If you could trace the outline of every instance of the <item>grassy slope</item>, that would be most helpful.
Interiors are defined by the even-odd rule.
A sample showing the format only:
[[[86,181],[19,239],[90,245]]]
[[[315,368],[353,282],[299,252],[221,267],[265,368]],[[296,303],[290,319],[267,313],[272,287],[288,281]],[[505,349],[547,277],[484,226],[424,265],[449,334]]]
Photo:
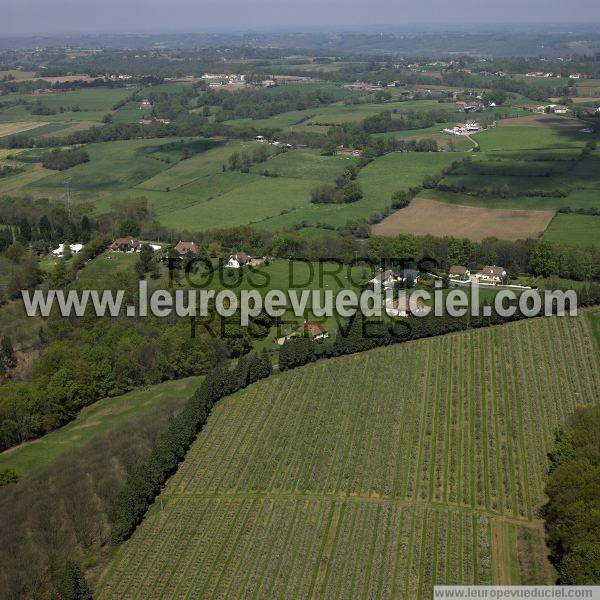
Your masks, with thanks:
[[[112,428],[147,411],[161,407],[162,410],[171,410],[182,406],[198,385],[201,377],[192,377],[181,380],[165,382],[143,390],[137,390],[124,395],[99,401],[81,411],[75,420],[65,426],[34,441],[25,443],[0,454],[0,469],[12,468],[23,474],[30,472],[52,462],[59,456],[77,447],[83,446],[94,437],[102,435]]]
[[[579,245],[600,245],[600,217],[596,216],[557,214],[554,218],[543,236],[543,240]]]
[[[43,105],[55,111],[57,114],[45,115],[32,115],[27,107],[23,105],[19,105],[7,108],[0,112],[0,122],[27,121],[41,121],[45,122],[52,121],[100,121],[104,115],[112,111],[114,105],[131,94],[133,90],[122,88],[107,89],[101,88],[96,89],[92,88],[39,96],[25,95],[18,96],[29,103],[38,101]],[[72,111],[74,106],[79,106],[79,111]],[[65,112],[59,112],[61,105]]]
[[[251,150],[257,145],[253,142],[238,142],[225,145],[183,162],[142,183],[138,187],[114,195],[113,199],[126,197],[145,196],[152,202],[162,223],[168,226],[198,230],[261,222],[275,218],[286,212],[304,209],[310,205],[310,191],[320,183],[332,181],[350,162],[341,157],[321,157],[317,151],[295,151],[274,157],[267,162],[253,166],[250,173],[222,171],[222,166],[234,151]],[[265,177],[258,174],[266,169],[280,177]]]
[[[421,184],[425,175],[438,173],[441,169],[461,157],[462,153],[392,153],[376,159],[361,171],[359,178],[364,198],[351,204],[321,205],[310,204],[286,214],[277,216],[261,222],[261,227],[271,230],[277,230],[306,220],[309,224],[329,224],[335,226],[344,225],[348,219],[367,218],[373,213],[381,211],[391,203],[391,195],[394,191]]]
[[[252,126],[258,128],[262,127],[271,129],[278,128],[297,131],[312,130],[325,132],[330,125],[338,125],[344,123],[356,123],[368,117],[379,114],[385,111],[395,111],[399,114],[414,110],[442,110],[446,107],[449,114],[455,112],[455,107],[446,105],[440,105],[437,101],[427,100],[419,101],[371,103],[348,105],[340,103],[317,108],[286,112],[263,119],[238,119],[225,122],[233,126]]]
[[[171,157],[171,163],[165,162],[165,158],[159,150],[160,146],[172,142],[172,140],[156,139],[145,139],[90,144],[86,146],[91,161],[60,172],[45,169],[38,163],[25,164],[26,172],[0,180],[0,193],[7,192],[16,195],[31,195],[59,200],[64,196],[64,180],[71,179],[75,202],[82,201],[93,202],[98,213],[107,212],[111,207],[112,201],[122,199],[119,195],[131,191],[130,197],[136,198],[144,195],[143,191],[138,191],[135,186],[171,168],[179,159],[179,155]],[[185,143],[193,143],[196,138],[177,138]]]
[[[600,391],[598,363],[585,319],[545,319],[431,339],[319,363],[288,373],[277,375],[221,402],[180,468],[133,537],[118,549],[96,587],[96,598],[151,595],[174,596],[201,590],[208,597],[351,597],[428,598],[435,583],[550,583],[552,575],[544,560],[543,531],[535,513],[543,501],[544,477],[555,428],[578,406],[599,401]],[[524,561],[534,548],[540,559]]]
[[[474,155],[472,164],[461,167],[458,172],[445,178],[442,183],[462,186],[475,191],[480,189],[506,185],[513,190],[564,190],[569,194],[565,197],[524,196],[509,198],[480,198],[460,193],[445,192],[436,189],[423,191],[423,197],[453,203],[489,208],[524,209],[534,210],[557,209],[566,206],[574,208],[600,208],[600,151],[596,151],[583,160],[576,162],[577,153],[591,137],[578,131],[560,129],[549,127],[500,127],[480,133],[475,137],[481,146],[481,152]],[[558,240],[575,244],[595,242],[597,226],[592,217],[558,215],[552,223],[546,235],[547,239]],[[559,171],[550,176],[543,176],[548,169]]]

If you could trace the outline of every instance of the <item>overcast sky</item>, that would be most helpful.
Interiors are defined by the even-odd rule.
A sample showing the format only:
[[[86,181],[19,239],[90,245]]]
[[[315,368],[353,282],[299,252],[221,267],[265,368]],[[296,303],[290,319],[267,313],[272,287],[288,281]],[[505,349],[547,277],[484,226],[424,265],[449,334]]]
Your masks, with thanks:
[[[351,25],[382,24],[409,24],[514,23],[518,24],[561,23],[600,23],[600,0],[592,0],[469,0],[245,0],[92,0],[0,0],[0,35],[6,36],[35,33],[194,32],[215,28],[224,29],[246,29],[279,26],[297,29],[304,27],[329,25],[335,28]]]

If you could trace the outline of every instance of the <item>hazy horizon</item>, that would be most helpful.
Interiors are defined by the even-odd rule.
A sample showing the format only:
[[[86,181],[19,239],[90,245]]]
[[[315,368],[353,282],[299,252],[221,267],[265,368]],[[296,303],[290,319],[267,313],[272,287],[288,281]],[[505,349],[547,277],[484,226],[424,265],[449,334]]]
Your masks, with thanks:
[[[209,1],[173,0],[167,3],[162,0],[107,0],[100,2],[93,0],[0,0],[0,12],[3,16],[0,26],[0,36],[92,34],[129,34],[190,33],[210,31],[235,31],[281,28],[287,30],[371,27],[465,27],[470,25],[479,28],[490,26],[539,26],[550,22],[554,27],[585,26],[596,29],[600,23],[600,3],[595,0],[573,0],[567,3],[556,0],[531,0],[526,3],[514,0],[473,8],[473,3],[466,0],[459,0],[449,3],[438,0],[423,0],[418,4],[385,0],[375,0],[369,4],[350,1],[331,0],[327,3],[314,0],[297,3],[286,0],[259,0],[250,4],[234,0]]]

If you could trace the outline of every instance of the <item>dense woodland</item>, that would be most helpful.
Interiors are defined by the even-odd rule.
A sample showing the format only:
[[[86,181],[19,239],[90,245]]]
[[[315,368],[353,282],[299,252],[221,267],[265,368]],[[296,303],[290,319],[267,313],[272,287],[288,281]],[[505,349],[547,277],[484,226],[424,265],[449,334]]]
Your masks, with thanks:
[[[600,580],[600,409],[596,407],[577,412],[568,428],[558,434],[554,451],[551,455],[551,467],[546,489],[549,500],[544,509],[549,544],[553,561],[559,574],[559,582],[565,585],[597,585]]]

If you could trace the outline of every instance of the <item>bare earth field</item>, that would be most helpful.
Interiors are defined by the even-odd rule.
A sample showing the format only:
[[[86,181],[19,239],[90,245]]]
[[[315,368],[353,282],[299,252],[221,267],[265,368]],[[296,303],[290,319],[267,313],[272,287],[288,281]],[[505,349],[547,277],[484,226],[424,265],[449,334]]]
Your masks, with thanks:
[[[2,137],[16,134],[42,126],[48,124],[47,122],[33,121],[20,121],[22,122],[4,123],[0,123],[0,138]]]
[[[571,100],[572,100],[574,104],[592,102],[598,101],[600,97],[597,96],[593,97],[572,97]]]
[[[548,226],[554,215],[554,211],[544,211],[493,209],[451,204],[427,199],[415,198],[408,207],[399,210],[372,227],[373,235],[394,236],[401,234],[450,236],[480,241],[487,237],[497,237],[501,239],[514,240],[539,237]]]
[[[587,96],[592,97],[596,100],[600,95],[600,80],[587,79],[577,83],[576,86],[577,92],[579,96]]]
[[[14,77],[16,81],[25,81],[41,79],[53,83],[61,83],[75,81],[85,81],[89,82],[94,80],[89,75],[83,74],[77,74],[65,76],[47,77],[36,77],[36,72],[33,71],[10,70],[12,71],[0,71],[0,78],[10,75]]]
[[[501,127],[521,126],[526,127],[548,127],[574,129],[579,130],[584,126],[582,122],[578,120],[549,114],[536,114],[520,117],[499,120],[496,126]]]

